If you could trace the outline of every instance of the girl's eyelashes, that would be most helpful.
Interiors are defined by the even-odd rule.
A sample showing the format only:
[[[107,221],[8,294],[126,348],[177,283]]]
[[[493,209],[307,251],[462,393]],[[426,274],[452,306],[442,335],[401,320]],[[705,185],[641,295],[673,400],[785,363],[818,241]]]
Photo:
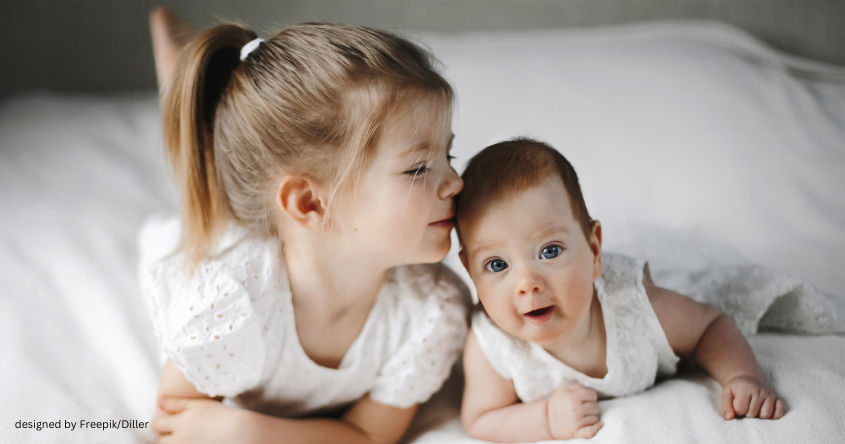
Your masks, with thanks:
[[[558,256],[563,251],[562,247],[558,245],[550,245],[543,248],[540,255],[540,259],[552,259]]]
[[[411,169],[404,172],[404,174],[406,174],[412,176],[417,176],[423,174],[428,171],[429,171],[429,169],[427,165],[421,165],[419,166]]]
[[[484,268],[488,271],[495,273],[500,272],[508,268],[508,264],[500,259],[496,259],[489,261],[485,264]]]
[[[417,176],[426,173],[432,169],[428,166],[430,162],[426,162],[426,163],[416,167],[409,169],[403,173],[412,176]],[[455,157],[447,153],[446,158],[447,158],[447,162],[451,162]]]

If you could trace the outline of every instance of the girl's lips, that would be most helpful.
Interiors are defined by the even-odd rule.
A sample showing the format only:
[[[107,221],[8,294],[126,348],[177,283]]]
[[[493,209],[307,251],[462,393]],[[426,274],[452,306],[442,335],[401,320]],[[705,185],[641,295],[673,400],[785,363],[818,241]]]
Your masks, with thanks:
[[[451,215],[450,217],[439,221],[434,222],[429,224],[430,226],[439,227],[452,228],[454,225],[453,218]]]
[[[553,314],[554,310],[554,305],[538,309],[525,313],[524,315],[532,324],[539,325],[544,323],[550,320]]]

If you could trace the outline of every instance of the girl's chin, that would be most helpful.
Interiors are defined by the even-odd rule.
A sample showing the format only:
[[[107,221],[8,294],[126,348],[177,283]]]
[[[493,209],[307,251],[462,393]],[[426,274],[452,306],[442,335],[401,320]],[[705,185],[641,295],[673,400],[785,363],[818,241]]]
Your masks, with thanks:
[[[446,232],[446,234],[435,237],[428,237],[424,246],[424,255],[430,260],[427,262],[440,262],[446,257],[451,248],[451,239],[450,232]]]
[[[448,255],[450,245],[447,245],[445,249],[443,248],[437,248],[428,253],[423,255],[423,259],[415,263],[437,263],[442,261]]]
[[[402,265],[425,264],[441,262],[447,255],[451,247],[451,243],[447,241],[445,245],[433,245],[427,248],[425,246],[412,255],[403,255],[397,265]]]

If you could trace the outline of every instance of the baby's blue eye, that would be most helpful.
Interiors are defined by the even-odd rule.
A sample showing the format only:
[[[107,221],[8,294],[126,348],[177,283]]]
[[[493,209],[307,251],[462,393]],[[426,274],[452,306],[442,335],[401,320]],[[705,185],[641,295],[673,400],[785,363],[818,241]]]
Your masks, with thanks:
[[[487,263],[485,268],[489,271],[496,273],[500,272],[504,270],[508,267],[507,263],[499,259],[495,259]]]
[[[552,259],[556,257],[561,253],[562,249],[559,245],[551,245],[544,248],[541,254],[541,258],[546,259]]]

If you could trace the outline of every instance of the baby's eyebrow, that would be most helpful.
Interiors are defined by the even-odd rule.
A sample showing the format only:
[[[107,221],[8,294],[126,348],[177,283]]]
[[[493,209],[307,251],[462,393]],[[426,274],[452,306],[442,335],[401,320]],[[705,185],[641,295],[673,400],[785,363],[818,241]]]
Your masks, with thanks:
[[[491,249],[495,246],[495,242],[483,242],[478,244],[469,250],[469,257],[472,258],[486,250]]]
[[[553,226],[537,231],[533,236],[537,238],[541,238],[549,236],[553,234],[562,232],[568,235],[569,231],[565,225],[553,225]]]

